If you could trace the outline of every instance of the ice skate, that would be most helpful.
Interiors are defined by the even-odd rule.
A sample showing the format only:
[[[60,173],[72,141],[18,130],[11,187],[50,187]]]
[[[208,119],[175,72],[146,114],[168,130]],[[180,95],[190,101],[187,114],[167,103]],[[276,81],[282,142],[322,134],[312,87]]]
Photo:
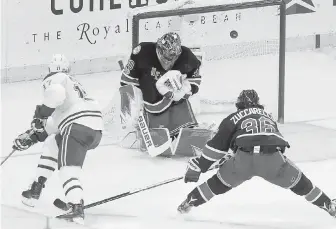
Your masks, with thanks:
[[[46,182],[46,178],[42,177],[40,177],[39,176],[38,181],[34,181],[31,186],[28,190],[22,192],[22,203],[30,207],[34,207],[37,201],[40,197],[42,190],[45,186],[44,183]]]
[[[336,218],[336,199],[333,199],[330,203],[328,207],[327,206],[326,210],[332,217]]]
[[[69,203],[69,206],[71,206],[71,208],[69,212],[63,215],[58,216],[55,218],[62,219],[63,219],[70,222],[74,222],[79,224],[84,225],[84,202],[82,199],[80,204],[75,204]]]
[[[194,202],[196,199],[195,197],[194,199],[192,195],[188,195],[187,199],[184,201],[179,205],[177,210],[181,213],[184,214],[190,212],[190,211],[194,206]]]

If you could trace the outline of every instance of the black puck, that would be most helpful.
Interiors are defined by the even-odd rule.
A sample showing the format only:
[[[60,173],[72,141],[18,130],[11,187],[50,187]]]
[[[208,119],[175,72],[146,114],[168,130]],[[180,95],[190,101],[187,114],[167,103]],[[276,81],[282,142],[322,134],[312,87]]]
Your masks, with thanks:
[[[233,29],[230,33],[230,37],[234,39],[238,37],[238,32],[234,30]]]

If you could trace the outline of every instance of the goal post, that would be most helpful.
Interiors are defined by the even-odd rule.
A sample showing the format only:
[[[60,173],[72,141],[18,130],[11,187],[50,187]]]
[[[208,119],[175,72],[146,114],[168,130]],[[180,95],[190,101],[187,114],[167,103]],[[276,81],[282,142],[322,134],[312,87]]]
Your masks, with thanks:
[[[175,31],[179,33],[182,41],[182,45],[193,48],[198,48],[205,52],[206,59],[202,65],[202,82],[199,93],[204,104],[200,105],[206,107],[210,104],[228,108],[223,110],[230,112],[234,111],[234,102],[241,89],[256,89],[267,108],[280,123],[284,123],[285,83],[285,68],[286,12],[285,2],[281,0],[263,0],[230,4],[199,6],[166,10],[162,7],[158,10],[143,12],[133,15],[132,24],[132,47],[134,48],[142,41],[155,41],[166,32]]]

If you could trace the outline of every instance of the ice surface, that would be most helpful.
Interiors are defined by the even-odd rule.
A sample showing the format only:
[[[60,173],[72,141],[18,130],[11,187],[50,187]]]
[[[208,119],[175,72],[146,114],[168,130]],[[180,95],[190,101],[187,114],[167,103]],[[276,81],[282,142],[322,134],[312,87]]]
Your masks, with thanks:
[[[194,209],[189,215],[182,217],[176,213],[176,207],[195,185],[178,182],[121,199],[87,210],[87,223],[95,228],[202,228],[206,227],[219,228],[272,228],[281,229],[294,228],[298,229],[305,228],[334,228],[335,221],[322,211],[313,207],[302,198],[295,196],[289,191],[272,186],[260,179],[255,178],[223,196],[218,197],[202,207]],[[82,181],[85,192],[85,198],[87,203],[100,200],[135,188],[142,187],[167,179],[180,176],[185,171],[185,162],[170,159],[150,158],[137,152],[109,146],[99,148],[93,152],[89,153],[86,162]],[[33,156],[19,157],[9,160],[2,170],[2,223],[4,229],[25,228],[42,228],[45,217],[24,212],[27,208],[20,203],[20,193],[28,184],[34,176],[34,168],[38,159],[38,155]],[[336,194],[336,188],[331,181],[334,177],[333,172],[336,164],[335,160],[320,162],[299,164],[305,173],[321,188],[331,195]],[[50,205],[55,197],[63,197],[58,177],[54,176],[48,183],[36,211],[42,211],[46,214],[56,215],[56,210]],[[59,222],[51,221],[52,228],[57,228]],[[205,174],[200,180],[204,181],[211,174]]]
[[[87,222],[91,228],[103,229],[116,228],[130,229],[139,228],[172,228],[195,229],[208,227],[226,229],[325,229],[336,228],[336,222],[324,212],[314,207],[303,199],[294,195],[289,191],[275,187],[260,179],[255,178],[223,196],[218,196],[207,204],[193,210],[189,215],[181,216],[176,213],[176,208],[195,185],[177,182],[121,199],[87,210]],[[280,126],[293,147],[286,152],[317,185],[334,198],[336,195],[336,188],[333,181],[336,159],[336,116],[333,97],[329,95],[333,90],[336,80],[334,76],[335,61],[320,53],[289,53],[287,69],[286,92],[286,111],[287,123]],[[135,150],[123,149],[117,146],[106,145],[88,153],[83,172],[82,180],[86,203],[97,201],[130,190],[143,187],[158,182],[183,175],[185,170],[185,159],[152,158]],[[1,168],[1,216],[3,229],[26,228],[42,229],[46,227],[46,217],[29,211],[43,212],[48,215],[54,215],[58,212],[52,205],[53,199],[63,196],[59,181],[56,174],[49,180],[39,203],[34,210],[29,209],[21,204],[20,193],[28,186],[35,175],[35,168],[38,160],[40,146],[38,145],[25,152],[15,153],[16,157],[10,158]],[[2,85],[2,117],[1,156],[9,154],[12,140],[28,127],[36,104],[40,102],[39,81],[28,82]],[[88,92],[98,99],[104,107],[107,104],[118,86],[120,71],[78,77],[87,88]],[[226,114],[204,115],[199,117],[199,121],[220,121]],[[51,220],[48,225],[52,228],[74,228],[74,225],[65,225]],[[230,84],[226,81],[222,81],[223,90]],[[201,182],[213,174],[202,175]]]

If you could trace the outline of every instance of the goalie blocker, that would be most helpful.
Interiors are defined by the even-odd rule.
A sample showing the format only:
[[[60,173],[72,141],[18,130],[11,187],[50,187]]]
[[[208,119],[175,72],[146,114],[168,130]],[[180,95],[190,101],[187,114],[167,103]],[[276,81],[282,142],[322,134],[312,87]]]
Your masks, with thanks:
[[[104,112],[104,119],[105,123],[110,123],[110,121],[116,122],[116,116],[121,118],[119,124],[121,130],[125,130],[123,140],[123,147],[131,147],[136,140],[140,140],[140,149],[147,152],[152,156],[162,155],[165,156],[177,155],[182,156],[194,156],[199,154],[206,143],[213,135],[212,131],[205,129],[194,129],[188,128],[197,125],[197,123],[188,100],[184,100],[168,108],[165,112],[158,114],[153,114],[144,110],[144,108],[141,90],[136,87],[131,85],[120,87],[118,95],[112,101],[121,101],[109,105]],[[178,135],[173,144],[171,138]],[[109,111],[114,111],[113,116]],[[120,105],[119,109],[114,107]],[[109,131],[114,132],[115,128]],[[106,129],[109,130],[108,124]]]

